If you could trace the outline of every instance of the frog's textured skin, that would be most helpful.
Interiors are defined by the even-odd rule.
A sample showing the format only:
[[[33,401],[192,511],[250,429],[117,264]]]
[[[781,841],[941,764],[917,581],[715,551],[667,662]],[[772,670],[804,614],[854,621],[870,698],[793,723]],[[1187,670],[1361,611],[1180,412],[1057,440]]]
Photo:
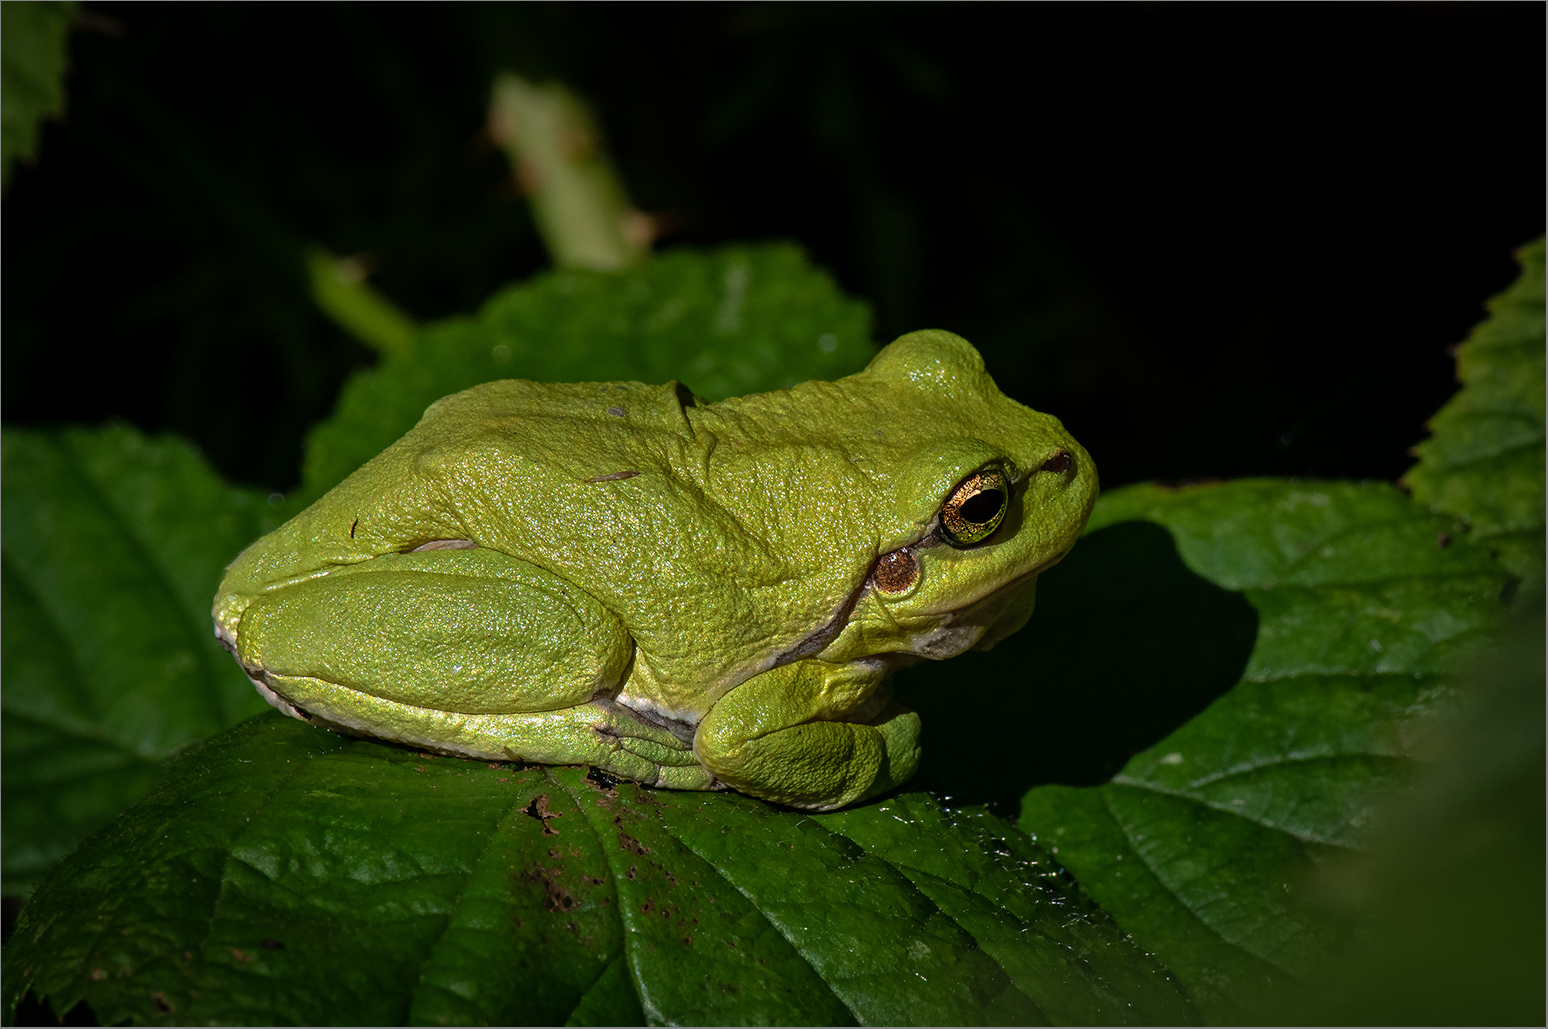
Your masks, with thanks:
[[[589,764],[619,776],[677,789],[731,788],[797,808],[832,809],[881,792],[907,779],[917,765],[919,717],[888,700],[881,681],[900,665],[988,646],[1022,626],[1032,611],[1036,577],[1075,544],[1098,492],[1091,459],[1056,420],[1003,397],[966,340],[926,330],[901,337],[849,378],[707,404],[676,383],[541,384],[515,380],[489,383],[437,401],[413,430],[294,519],[250,547],[230,565],[213,607],[217,634],[271,704],[310,723],[486,759]],[[949,544],[942,534],[942,505],[959,502],[963,480],[984,469],[1002,476],[1003,521],[982,542]]]

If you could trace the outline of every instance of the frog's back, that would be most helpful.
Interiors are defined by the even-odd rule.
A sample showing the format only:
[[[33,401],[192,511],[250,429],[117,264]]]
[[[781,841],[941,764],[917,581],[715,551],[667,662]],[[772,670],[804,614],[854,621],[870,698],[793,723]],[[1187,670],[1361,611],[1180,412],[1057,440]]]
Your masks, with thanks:
[[[233,628],[248,600],[269,588],[389,554],[445,544],[489,547],[543,568],[589,591],[621,617],[666,678],[679,679],[704,658],[695,645],[707,637],[719,640],[729,666],[757,663],[828,616],[864,571],[865,554],[837,562],[820,560],[809,545],[792,553],[748,509],[746,490],[731,490],[715,480],[711,458],[720,440],[715,432],[697,429],[687,410],[699,402],[679,384],[602,383],[544,384],[506,379],[438,400],[414,429],[311,507],[232,563],[217,602],[217,621]],[[768,622],[770,606],[783,614],[789,628]]]
[[[590,591],[625,622],[663,686],[687,684],[712,656],[728,669],[757,667],[828,619],[863,577],[871,558],[863,537],[845,542],[843,554],[826,552],[834,537],[787,536],[794,524],[769,512],[801,513],[819,498],[803,494],[801,502],[780,504],[781,478],[808,487],[826,458],[804,438],[798,456],[786,461],[790,440],[749,441],[748,426],[727,425],[676,382],[654,387],[635,383],[581,384],[540,390],[533,405],[530,384],[491,384],[490,403],[470,404],[483,425],[463,434],[457,409],[475,399],[458,394],[427,414],[426,423],[448,425],[418,457],[419,471],[446,484],[447,495],[457,497],[472,539],[540,566]]]
[[[694,433],[683,408],[697,402],[690,392],[676,381],[656,386],[634,382],[547,384],[514,379],[485,383],[433,403],[413,430],[402,440],[421,454],[439,449],[462,452],[483,446],[518,452],[536,462],[577,472],[584,471],[592,460],[606,460],[629,447],[630,441],[674,442],[690,440]]]
[[[521,379],[486,383],[436,401],[409,433],[357,470],[317,502],[233,562],[223,589],[257,589],[321,569],[354,563],[436,541],[466,539],[483,498],[494,497],[499,511],[509,516],[514,506],[531,508],[518,519],[524,523],[543,510],[556,485],[621,478],[691,449],[692,430],[683,414],[683,399],[693,399],[675,383],[654,386],[637,383],[540,384]]]

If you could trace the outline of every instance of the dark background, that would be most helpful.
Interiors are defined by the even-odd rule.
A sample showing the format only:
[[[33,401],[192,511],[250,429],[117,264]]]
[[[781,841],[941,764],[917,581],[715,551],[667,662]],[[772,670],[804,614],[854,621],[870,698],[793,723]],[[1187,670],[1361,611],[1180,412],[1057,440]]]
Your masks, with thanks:
[[[1283,474],[1397,478],[1425,420],[1455,389],[1448,351],[1482,315],[1481,301],[1515,277],[1510,251],[1544,229],[1543,6],[1535,4],[1102,5],[89,5],[72,38],[67,117],[44,130],[38,163],[19,172],[4,203],[3,406],[10,423],[128,421],[189,436],[228,477],[278,490],[294,485],[304,430],[328,412],[344,376],[374,359],[312,308],[300,256],[309,243],[370,258],[375,286],[419,319],[469,312],[497,288],[547,265],[524,201],[484,129],[489,86],[498,69],[562,79],[592,98],[635,202],[676,226],[661,246],[795,238],[850,291],[873,301],[879,341],[916,327],[948,327],[977,342],[1006,392],[1061,417],[1095,455],[1106,483]]]

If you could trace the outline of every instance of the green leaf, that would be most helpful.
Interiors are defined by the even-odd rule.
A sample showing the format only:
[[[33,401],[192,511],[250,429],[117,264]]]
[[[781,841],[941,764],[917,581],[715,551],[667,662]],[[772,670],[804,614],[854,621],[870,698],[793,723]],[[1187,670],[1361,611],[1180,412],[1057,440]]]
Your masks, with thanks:
[[[262,495],[225,486],[187,444],[171,439],[148,439],[125,427],[50,433],[7,430],[4,435],[3,558],[0,562],[5,642],[3,653],[3,871],[7,893],[25,892],[84,836],[98,829],[151,788],[168,753],[261,711],[264,703],[214,638],[208,608],[224,564],[274,520]]]
[[[1475,538],[1496,550],[1504,567],[1540,590],[1544,573],[1545,495],[1545,345],[1545,242],[1541,238],[1518,251],[1523,274],[1509,289],[1486,302],[1490,314],[1457,349],[1457,374],[1464,387],[1429,421],[1432,437],[1414,448],[1420,462],[1404,477],[1415,499],[1436,511],[1456,516]]]
[[[1309,972],[1348,931],[1347,913],[1307,894],[1301,883],[1316,863],[1360,845],[1371,808],[1412,771],[1406,726],[1445,697],[1442,672],[1492,618],[1503,577],[1484,549],[1459,541],[1441,548],[1436,535],[1448,526],[1386,485],[1262,480],[1188,488],[1132,487],[1103,495],[1086,535],[1063,563],[1040,579],[1038,609],[1027,628],[993,650],[902,673],[899,692],[925,718],[925,763],[915,784],[966,802],[1023,802],[1020,827],[1053,848],[1084,889],[1137,943],[1170,967],[1211,1022],[1232,1021],[1262,988]]]
[[[58,115],[64,110],[64,80],[67,68],[67,35],[77,4],[52,0],[34,0],[25,3],[9,0],[0,6],[0,125],[0,177],[8,188],[16,161],[33,159],[37,155],[40,124],[45,120]]]
[[[842,295],[826,274],[810,265],[795,245],[776,245],[730,247],[711,252],[669,251],[625,272],[564,271],[547,273],[495,295],[475,317],[454,319],[427,328],[410,351],[389,355],[377,369],[359,375],[346,386],[334,415],[310,436],[299,503],[310,502],[411,429],[430,402],[491,379],[520,378],[549,382],[682,380],[708,400],[789,387],[809,379],[831,379],[859,370],[872,355],[867,307]]]
[[[1232,1021],[1268,987],[1313,974],[1349,930],[1349,914],[1306,887],[1316,865],[1363,845],[1375,806],[1408,779],[1414,767],[1408,729],[1446,697],[1444,674],[1497,616],[1501,577],[1483,548],[1444,542],[1446,520],[1432,517],[1387,485],[1268,480],[1174,490],[1138,486],[1105,496],[1076,555],[1100,562],[1103,536],[1162,528],[1187,571],[1251,607],[1256,623],[1249,654],[1240,647],[1241,626],[1222,620],[1225,640],[1177,639],[1168,646],[1142,630],[1126,639],[1102,632],[1133,617],[1121,577],[1093,590],[1094,569],[1052,577],[1029,647],[1048,646],[1050,635],[1102,665],[1102,652],[1148,644],[1144,659],[1161,669],[1176,661],[1197,664],[1189,645],[1223,648],[1242,664],[1239,679],[1202,711],[1130,758],[1111,781],[1099,786],[1042,785],[1026,794],[1019,825],[1052,847],[1092,897],[1140,944],[1169,966],[1212,1022]],[[1133,662],[1118,666],[1128,679],[1108,689],[1121,702],[1144,692],[1147,678],[1175,688],[1165,671],[1152,676]],[[1131,580],[1147,576],[1144,565],[1117,573]]]
[[[1544,906],[1545,759],[1544,608],[1540,601],[1514,612],[1514,629],[1464,671],[1458,710],[1423,740],[1424,756],[1433,761],[1408,794],[1386,812],[1386,828],[1363,860],[1327,868],[1326,889],[1362,905],[1362,932],[1300,996],[1283,998],[1263,1013],[1265,1024],[1350,1025],[1531,1025],[1544,1023]]]
[[[602,787],[574,768],[518,767],[435,757],[324,732],[272,714],[253,719],[182,757],[159,789],[63,864],[26,906],[5,955],[9,1003],[30,991],[60,1013],[84,1000],[102,1022],[383,1024],[636,1023],[891,1024],[1189,1022],[1197,1015],[1165,973],[1079,896],[1035,844],[986,813],[946,812],[924,795],[908,794],[852,811],[816,816],[780,810],[739,795]]]

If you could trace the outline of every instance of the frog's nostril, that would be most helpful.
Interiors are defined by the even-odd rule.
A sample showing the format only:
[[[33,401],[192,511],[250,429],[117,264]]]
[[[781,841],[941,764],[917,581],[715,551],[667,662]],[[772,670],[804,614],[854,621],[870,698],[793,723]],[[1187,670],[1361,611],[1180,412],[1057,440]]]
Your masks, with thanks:
[[[1054,455],[1045,461],[1041,466],[1041,471],[1048,471],[1060,474],[1066,473],[1072,466],[1073,460],[1070,454],[1062,448],[1056,451]]]

